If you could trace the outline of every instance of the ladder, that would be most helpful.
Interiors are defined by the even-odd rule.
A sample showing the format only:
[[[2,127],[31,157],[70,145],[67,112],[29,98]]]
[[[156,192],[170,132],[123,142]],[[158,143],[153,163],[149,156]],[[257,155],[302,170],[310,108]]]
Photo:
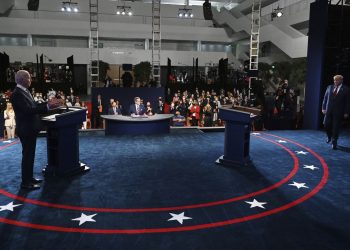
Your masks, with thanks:
[[[161,40],[161,18],[160,14],[161,8],[161,0],[152,0],[152,76],[153,80],[156,84],[157,88],[161,86],[160,82],[161,68],[160,62]]]
[[[98,21],[98,0],[89,0],[90,18],[90,31],[89,38],[90,58],[89,71],[90,81],[91,87],[98,87],[99,83],[99,43],[98,32],[99,28]]]
[[[258,71],[259,46],[259,34],[260,30],[261,14],[261,0],[253,0],[252,4],[251,25],[250,47],[250,55],[249,68],[250,72],[249,85],[248,97],[250,98],[251,92],[250,94],[251,88],[251,82],[253,79],[257,79]]]

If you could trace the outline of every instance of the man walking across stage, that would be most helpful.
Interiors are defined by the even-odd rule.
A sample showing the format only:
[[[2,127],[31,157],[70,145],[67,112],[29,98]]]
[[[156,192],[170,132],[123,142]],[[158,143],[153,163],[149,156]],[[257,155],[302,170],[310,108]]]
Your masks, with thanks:
[[[11,99],[16,116],[17,133],[22,145],[22,161],[21,165],[22,171],[22,179],[21,188],[28,189],[38,189],[42,180],[34,178],[33,173],[36,143],[37,136],[41,128],[41,120],[38,114],[45,113],[50,109],[56,108],[63,105],[63,100],[59,99],[53,98],[46,103],[36,104],[28,89],[31,85],[31,77],[28,71],[20,70],[15,74],[16,87],[13,92]]]
[[[343,118],[347,119],[349,117],[350,109],[350,91],[348,87],[343,84],[343,75],[336,75],[333,77],[334,81],[334,85],[329,85],[325,93],[322,105],[322,112],[325,116],[323,121],[326,130],[327,136],[327,143],[332,142],[332,148],[337,150],[337,141],[338,139],[340,126]]]

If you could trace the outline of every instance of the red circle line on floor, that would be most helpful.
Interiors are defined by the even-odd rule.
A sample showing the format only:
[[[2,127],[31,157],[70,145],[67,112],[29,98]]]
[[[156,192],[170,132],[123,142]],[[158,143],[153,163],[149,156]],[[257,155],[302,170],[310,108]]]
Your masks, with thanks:
[[[302,145],[291,140],[285,139],[279,136],[271,135],[277,138],[280,138],[295,144],[305,149],[316,157],[320,162],[323,168],[323,175],[321,180],[314,189],[313,189],[308,193],[298,199],[279,207],[260,213],[242,217],[229,219],[224,221],[219,221],[205,224],[201,224],[189,226],[174,227],[164,228],[155,228],[133,229],[94,229],[74,228],[57,226],[53,226],[29,223],[0,217],[0,222],[18,226],[49,231],[68,232],[99,234],[134,234],[157,233],[180,232],[184,231],[188,231],[211,228],[234,224],[244,222],[251,220],[260,218],[274,214],[279,212],[284,211],[297,205],[309,199],[316,194],[323,188],[327,181],[329,176],[328,167],[323,158],[310,149]]]
[[[6,190],[0,189],[0,194],[19,201],[26,203],[53,208],[81,211],[101,212],[124,213],[153,212],[170,211],[174,211],[188,209],[193,209],[214,206],[226,204],[256,196],[270,191],[275,189],[289,181],[297,172],[299,168],[299,160],[292,151],[283,145],[271,140],[258,136],[261,139],[268,141],[277,145],[287,151],[291,156],[294,162],[292,171],[284,178],[278,182],[270,186],[260,190],[244,195],[223,200],[204,203],[170,207],[150,208],[107,208],[89,207],[85,207],[69,205],[44,202],[39,200],[31,199],[20,196],[7,192]]]

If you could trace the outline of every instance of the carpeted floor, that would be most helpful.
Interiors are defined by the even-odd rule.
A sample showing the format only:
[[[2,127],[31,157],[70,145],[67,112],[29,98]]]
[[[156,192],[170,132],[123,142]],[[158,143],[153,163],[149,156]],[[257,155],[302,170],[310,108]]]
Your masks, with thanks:
[[[62,178],[46,178],[42,189],[25,193],[19,189],[20,175],[21,146],[19,142],[0,141],[0,249],[194,249],[322,249],[348,249],[350,244],[350,131],[345,131],[339,141],[340,149],[335,151],[324,142],[324,133],[320,131],[267,131],[252,134],[250,155],[254,163],[248,167],[229,168],[215,164],[215,160],[223,154],[224,132],[205,133],[195,129],[175,129],[169,135],[105,137],[102,132],[80,134],[80,160],[91,167],[91,171],[84,175]],[[41,169],[47,163],[46,138],[38,138],[35,167],[36,176],[41,177]]]

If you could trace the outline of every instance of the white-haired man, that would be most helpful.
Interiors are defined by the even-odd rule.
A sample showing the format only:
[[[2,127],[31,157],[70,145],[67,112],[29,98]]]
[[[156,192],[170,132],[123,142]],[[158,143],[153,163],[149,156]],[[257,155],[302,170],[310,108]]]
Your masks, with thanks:
[[[322,105],[322,113],[325,115],[323,123],[326,130],[327,136],[327,143],[332,142],[332,148],[337,150],[337,141],[338,139],[340,126],[343,118],[348,119],[350,112],[350,91],[348,87],[343,84],[343,75],[336,75],[332,78],[334,79],[334,84],[328,86],[326,91],[324,97]]]
[[[36,143],[37,136],[41,128],[41,122],[39,114],[45,113],[50,109],[56,108],[63,105],[63,100],[53,98],[46,103],[37,104],[34,100],[28,89],[31,85],[31,77],[28,71],[20,70],[15,74],[15,80],[17,84],[11,96],[11,100],[16,116],[17,134],[20,139],[22,146],[22,161],[21,165],[22,169],[22,179],[21,188],[28,189],[38,189],[42,180],[34,178],[33,173]]]

